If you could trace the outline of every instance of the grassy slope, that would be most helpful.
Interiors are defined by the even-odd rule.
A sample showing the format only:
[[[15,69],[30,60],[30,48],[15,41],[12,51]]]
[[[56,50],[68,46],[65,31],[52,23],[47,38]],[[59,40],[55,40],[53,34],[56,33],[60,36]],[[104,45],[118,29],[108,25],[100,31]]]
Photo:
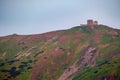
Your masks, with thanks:
[[[99,57],[98,57],[96,62],[96,66],[92,67],[85,66],[73,75],[74,76],[74,80],[93,80],[106,75],[118,75],[120,79],[119,71],[118,73],[119,69],[120,63],[119,65],[120,57],[120,37],[116,30],[106,27],[102,25],[98,25],[100,26],[95,26],[93,30],[92,28],[86,26],[82,27],[82,26],[75,27],[67,30],[52,32],[39,35],[35,35],[23,36],[14,35],[2,38],[2,40],[0,37],[0,55],[1,57],[4,52],[6,52],[6,55],[0,61],[0,79],[4,79],[27,80],[31,79],[40,80],[48,80],[52,78],[56,80],[62,74],[64,70],[75,63],[81,56],[85,48],[89,46],[93,46],[100,50],[101,51]],[[35,47],[34,49],[29,52],[33,53],[27,57],[23,56],[19,61],[10,62],[11,60],[15,60],[17,54],[21,51],[24,53],[28,51],[31,47]],[[12,71],[17,74],[16,75],[12,75]]]

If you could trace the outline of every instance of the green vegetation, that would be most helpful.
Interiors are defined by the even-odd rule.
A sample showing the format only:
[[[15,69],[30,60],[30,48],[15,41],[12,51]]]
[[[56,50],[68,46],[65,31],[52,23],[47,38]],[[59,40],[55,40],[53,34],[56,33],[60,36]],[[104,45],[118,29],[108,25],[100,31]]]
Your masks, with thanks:
[[[108,35],[106,34],[102,36],[101,41],[101,42],[106,43],[110,43],[112,40],[112,35]]]
[[[81,29],[81,32],[87,34],[88,35],[92,35],[93,33],[90,28],[86,27],[81,27],[82,31]]]
[[[27,70],[26,70],[20,74],[18,78],[18,80],[29,80],[31,75],[31,72]]]
[[[0,38],[0,80],[6,79],[7,80],[11,79],[16,80],[28,80],[32,77],[36,80],[48,80],[52,79],[56,80],[61,76],[64,71],[72,66],[77,63],[77,61],[81,60],[82,62],[82,58],[86,51],[88,47],[94,47],[97,49],[95,50],[100,50],[100,55],[96,58],[95,62],[96,62],[95,66],[90,66],[87,64],[82,65],[80,69],[76,72],[69,76],[70,77],[74,77],[73,80],[95,80],[99,77],[109,76],[113,76],[115,75],[117,76],[116,80],[120,80],[120,54],[119,56],[120,50],[120,30],[115,30],[111,28],[107,27],[103,25],[97,25],[92,28],[89,26],[77,26],[73,28],[69,29],[51,33],[47,33],[39,35],[27,35],[23,37],[23,38],[19,40],[19,35],[14,35],[8,36],[4,38]],[[35,69],[35,73],[37,74],[34,74],[34,68]],[[92,54],[91,57],[95,57]],[[12,74],[14,71],[15,75]],[[21,58],[16,58],[19,56]],[[5,55],[3,54],[6,53]]]
[[[103,60],[102,62],[97,63],[97,66],[91,68],[91,67],[88,68],[83,70],[81,73],[76,76],[73,80],[81,80],[79,79],[86,80],[96,80],[97,77],[106,75],[110,75],[113,71],[117,71],[117,69],[119,68],[115,68],[120,66],[119,62],[120,60],[120,58],[119,57],[115,57],[117,58],[110,59],[106,61],[107,60]],[[120,78],[120,77],[119,72],[117,72],[117,75],[119,75],[118,77]],[[116,75],[115,73],[114,75]]]

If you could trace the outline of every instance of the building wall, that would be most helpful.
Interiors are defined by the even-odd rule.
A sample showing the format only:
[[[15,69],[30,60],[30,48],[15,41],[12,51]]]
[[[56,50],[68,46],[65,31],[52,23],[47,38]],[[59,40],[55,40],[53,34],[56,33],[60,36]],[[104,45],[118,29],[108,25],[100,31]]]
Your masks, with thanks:
[[[91,19],[89,20],[87,20],[87,24],[80,24],[80,26],[91,26],[98,25],[98,21],[94,21]]]
[[[87,21],[87,25],[89,26],[98,25],[98,21],[88,20]]]
[[[94,21],[94,25],[98,25],[98,21]]]
[[[93,25],[93,20],[87,20],[87,25],[91,25],[89,26]]]

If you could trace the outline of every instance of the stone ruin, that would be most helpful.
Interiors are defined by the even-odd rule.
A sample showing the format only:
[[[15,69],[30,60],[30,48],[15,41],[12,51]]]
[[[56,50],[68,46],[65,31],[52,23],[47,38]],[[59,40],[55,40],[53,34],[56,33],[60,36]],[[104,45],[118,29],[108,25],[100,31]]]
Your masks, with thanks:
[[[88,19],[90,20],[87,20],[87,24],[80,24],[80,26],[91,26],[98,25],[98,21],[93,21],[92,19]]]

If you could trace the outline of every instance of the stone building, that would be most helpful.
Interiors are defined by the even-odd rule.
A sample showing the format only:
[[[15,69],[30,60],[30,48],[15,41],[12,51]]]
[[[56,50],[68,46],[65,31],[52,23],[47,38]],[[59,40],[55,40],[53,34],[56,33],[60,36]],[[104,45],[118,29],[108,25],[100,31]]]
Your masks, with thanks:
[[[94,25],[98,25],[98,21],[94,21]]]
[[[94,21],[91,19],[92,20],[87,20],[87,25],[90,26],[98,25],[98,21]]]
[[[93,24],[93,20],[87,20],[87,24],[88,26],[92,26]]]
[[[87,20],[87,24],[80,24],[80,26],[91,26],[98,25],[98,21],[93,21],[92,19],[88,19],[90,20]]]

